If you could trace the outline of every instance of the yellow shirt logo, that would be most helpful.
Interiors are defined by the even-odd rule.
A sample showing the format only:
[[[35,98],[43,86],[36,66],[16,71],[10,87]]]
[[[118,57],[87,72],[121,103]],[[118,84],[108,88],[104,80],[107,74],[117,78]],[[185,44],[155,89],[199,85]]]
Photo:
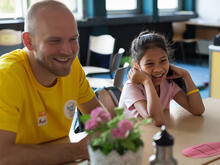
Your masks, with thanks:
[[[39,112],[38,117],[38,126],[42,126],[47,124],[47,119],[46,112],[42,111],[44,112]]]
[[[69,119],[73,119],[74,114],[76,106],[76,101],[74,100],[69,100],[65,103],[64,108],[64,113],[65,117]]]

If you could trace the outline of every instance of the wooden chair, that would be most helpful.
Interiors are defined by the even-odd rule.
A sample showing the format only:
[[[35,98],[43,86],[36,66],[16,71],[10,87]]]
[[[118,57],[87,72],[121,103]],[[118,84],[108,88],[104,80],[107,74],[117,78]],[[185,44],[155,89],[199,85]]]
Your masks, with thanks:
[[[120,63],[116,63],[119,61],[120,61],[121,57],[124,52],[124,49],[119,49],[119,52],[115,54],[113,54],[115,45],[115,40],[111,35],[105,34],[106,35],[95,36],[91,35],[89,38],[89,44],[87,56],[87,60],[86,65],[88,66],[83,66],[83,70],[84,70],[86,75],[89,76],[97,75],[98,74],[109,74],[112,78],[112,72],[113,72],[118,68]],[[100,58],[108,62],[106,67],[101,59],[99,64],[97,60],[95,59]],[[115,59],[116,57],[116,61]]]
[[[21,31],[17,31],[12,29],[1,29],[0,32],[0,57],[3,54],[7,53],[13,50],[22,48],[23,47],[22,40],[22,33]]]
[[[183,35],[186,30],[186,26],[185,22],[172,22],[172,26],[173,34],[172,40],[174,43],[179,45],[179,47],[182,59],[185,64],[186,60],[186,55],[184,47],[184,45],[189,44],[194,44],[196,45],[196,49],[198,49],[197,42],[198,40],[194,38],[185,39],[183,36]],[[195,52],[194,50],[191,51]]]
[[[100,88],[95,91],[96,96],[98,99],[101,105],[103,105],[108,111],[111,115],[112,117],[116,116],[115,110],[113,109],[118,106],[121,94],[121,90],[117,87],[116,86],[112,86],[110,87],[104,88]]]

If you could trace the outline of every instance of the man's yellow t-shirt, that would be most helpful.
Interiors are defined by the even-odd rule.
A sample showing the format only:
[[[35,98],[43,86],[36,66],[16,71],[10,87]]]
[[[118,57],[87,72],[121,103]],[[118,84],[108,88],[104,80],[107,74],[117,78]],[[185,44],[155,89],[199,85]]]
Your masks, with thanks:
[[[17,134],[16,139],[16,144],[38,144],[60,138],[68,135],[74,113],[75,107],[79,104],[87,102],[94,97],[94,93],[89,85],[79,61],[77,57],[72,64],[70,75],[63,77],[59,77],[56,84],[52,87],[44,87],[37,81],[32,72],[25,49],[21,50],[16,50],[0,57],[0,129],[14,132]]]

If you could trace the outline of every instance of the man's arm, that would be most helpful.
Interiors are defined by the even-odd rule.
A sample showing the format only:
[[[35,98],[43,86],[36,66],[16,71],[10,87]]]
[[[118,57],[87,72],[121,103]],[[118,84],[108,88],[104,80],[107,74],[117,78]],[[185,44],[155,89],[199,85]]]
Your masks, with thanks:
[[[0,165],[56,165],[71,162],[78,159],[88,159],[87,143],[87,139],[84,139],[78,143],[66,144],[42,144],[38,145],[20,144],[15,144],[16,135],[17,134],[12,132],[0,130]]]
[[[105,107],[99,103],[98,99],[96,97],[95,95],[92,99],[87,102],[83,103],[79,105],[79,109],[83,112],[81,113],[90,114],[91,111],[97,107],[103,107],[105,110]]]

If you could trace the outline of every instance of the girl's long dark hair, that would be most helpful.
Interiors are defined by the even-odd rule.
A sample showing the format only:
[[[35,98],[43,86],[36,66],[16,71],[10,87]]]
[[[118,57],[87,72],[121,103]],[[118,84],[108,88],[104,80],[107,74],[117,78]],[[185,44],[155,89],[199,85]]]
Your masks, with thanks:
[[[140,62],[146,51],[151,48],[156,47],[163,49],[166,53],[169,60],[173,55],[173,50],[172,50],[170,45],[164,35],[155,32],[151,32],[147,30],[142,32],[132,41],[130,52],[133,59],[134,59],[136,63],[140,64]],[[173,81],[185,92],[187,91],[184,79],[180,78],[176,78],[178,79],[174,79],[167,82],[169,82]],[[169,69],[168,76],[172,74],[172,70]]]

